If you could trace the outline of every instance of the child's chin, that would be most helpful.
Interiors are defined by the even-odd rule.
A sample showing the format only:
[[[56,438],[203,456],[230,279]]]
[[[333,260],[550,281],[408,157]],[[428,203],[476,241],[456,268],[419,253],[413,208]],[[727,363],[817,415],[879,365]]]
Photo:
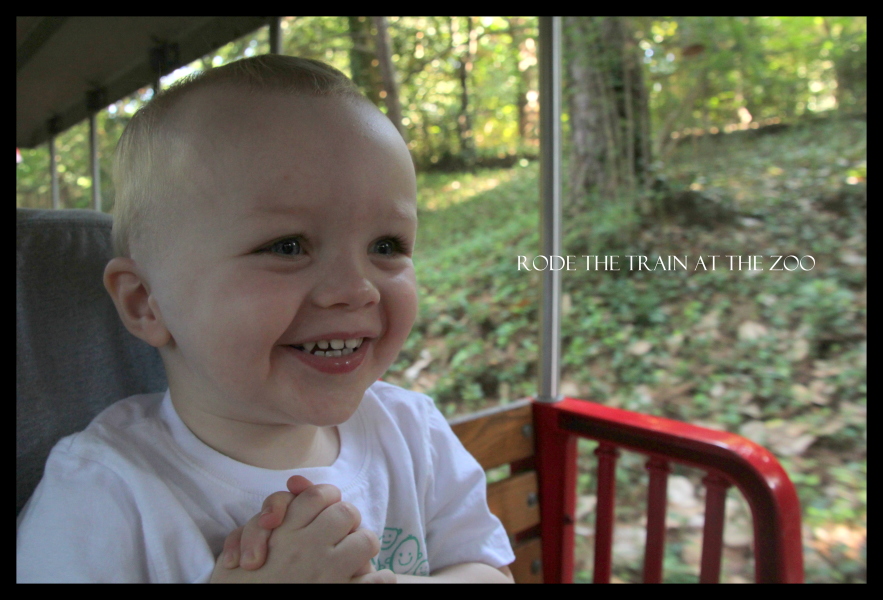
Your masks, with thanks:
[[[347,401],[341,401],[341,399],[329,400],[325,405],[317,407],[311,419],[311,424],[321,427],[337,426],[349,420],[356,411],[362,399],[362,395],[359,395],[358,399]]]

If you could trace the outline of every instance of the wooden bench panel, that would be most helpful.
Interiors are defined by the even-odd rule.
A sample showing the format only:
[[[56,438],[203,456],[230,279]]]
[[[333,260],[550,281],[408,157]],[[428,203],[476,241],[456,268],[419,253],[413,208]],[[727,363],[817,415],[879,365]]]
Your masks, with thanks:
[[[532,410],[530,400],[526,399],[512,404],[453,419],[450,422],[453,430],[469,452],[474,456],[485,470],[527,458],[534,454],[534,445],[532,425]]]
[[[543,577],[541,565],[542,546],[540,538],[534,538],[525,542],[516,545],[514,548],[516,559],[509,567],[513,574],[514,579],[516,583],[543,583]]]
[[[537,477],[535,471],[528,471],[489,485],[487,492],[488,505],[492,513],[500,519],[507,532],[510,536],[523,531],[538,524],[540,520]]]
[[[507,478],[488,485],[487,495],[489,508],[500,520],[512,540],[516,539],[516,534],[531,536],[537,531],[540,520],[537,474],[532,469],[532,458],[534,454],[533,413],[530,398],[510,404],[449,420],[453,430],[468,451],[472,454],[485,470],[511,464],[516,472]],[[539,537],[532,537],[514,544],[515,561],[509,566],[517,583],[543,583],[541,564],[542,546]]]

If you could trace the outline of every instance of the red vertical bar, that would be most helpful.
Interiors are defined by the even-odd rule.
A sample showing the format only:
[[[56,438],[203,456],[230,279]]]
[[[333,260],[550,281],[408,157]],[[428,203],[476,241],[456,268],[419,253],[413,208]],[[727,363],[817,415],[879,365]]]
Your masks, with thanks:
[[[541,522],[543,573],[545,583],[572,583],[574,567],[573,553],[576,494],[576,436],[559,428],[559,403],[549,403],[533,402],[535,435],[536,467],[538,479]]]
[[[705,520],[704,524],[700,578],[700,583],[719,583],[720,575],[725,517],[725,505],[727,490],[730,485],[728,481],[718,476],[709,474],[703,480],[706,490]]]
[[[593,577],[594,583],[609,583],[611,578],[615,488],[615,464],[619,453],[615,446],[601,442],[595,452],[598,457],[598,479],[596,513],[594,570]]]
[[[647,527],[644,562],[644,583],[662,583],[662,573],[665,538],[665,523],[667,503],[667,481],[670,469],[667,461],[654,457],[648,461],[646,467],[649,472],[648,505],[647,512]]]

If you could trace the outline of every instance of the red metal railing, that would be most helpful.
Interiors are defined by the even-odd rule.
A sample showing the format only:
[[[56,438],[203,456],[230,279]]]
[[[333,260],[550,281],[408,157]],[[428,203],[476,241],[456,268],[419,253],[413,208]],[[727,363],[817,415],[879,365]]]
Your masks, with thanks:
[[[644,582],[661,582],[664,545],[667,479],[671,461],[705,470],[706,500],[700,579],[703,584],[719,581],[722,548],[726,490],[734,484],[746,498],[753,516],[756,582],[803,582],[803,567],[800,506],[794,486],[774,456],[767,450],[740,436],[671,420],[604,406],[591,402],[567,398],[557,403],[534,403],[537,471],[539,476],[544,580],[549,583],[573,581],[573,558],[576,470],[576,439],[582,437],[598,441],[598,494],[596,512],[594,582],[599,583],[610,581],[614,515],[615,465],[619,448],[647,455],[649,475],[647,536],[644,566]]]

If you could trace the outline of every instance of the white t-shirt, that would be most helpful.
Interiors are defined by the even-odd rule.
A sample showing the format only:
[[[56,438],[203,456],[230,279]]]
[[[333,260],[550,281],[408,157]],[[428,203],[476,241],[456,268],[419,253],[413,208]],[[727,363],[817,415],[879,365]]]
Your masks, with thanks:
[[[83,432],[63,438],[51,451],[42,480],[20,515],[17,536],[17,581],[100,582],[207,582],[227,535],[259,512],[266,496],[284,489],[288,477],[299,473],[314,483],[332,483],[362,514],[362,526],[377,533],[383,547],[374,561],[378,568],[391,568],[395,573],[425,575],[448,565],[479,561],[498,568],[515,560],[504,529],[487,508],[485,474],[476,461],[467,453],[429,398],[379,381],[370,387],[354,416],[339,426],[341,451],[333,466],[280,471],[242,464],[208,447],[190,431],[175,412],[168,393],[132,396],[105,409]]]

